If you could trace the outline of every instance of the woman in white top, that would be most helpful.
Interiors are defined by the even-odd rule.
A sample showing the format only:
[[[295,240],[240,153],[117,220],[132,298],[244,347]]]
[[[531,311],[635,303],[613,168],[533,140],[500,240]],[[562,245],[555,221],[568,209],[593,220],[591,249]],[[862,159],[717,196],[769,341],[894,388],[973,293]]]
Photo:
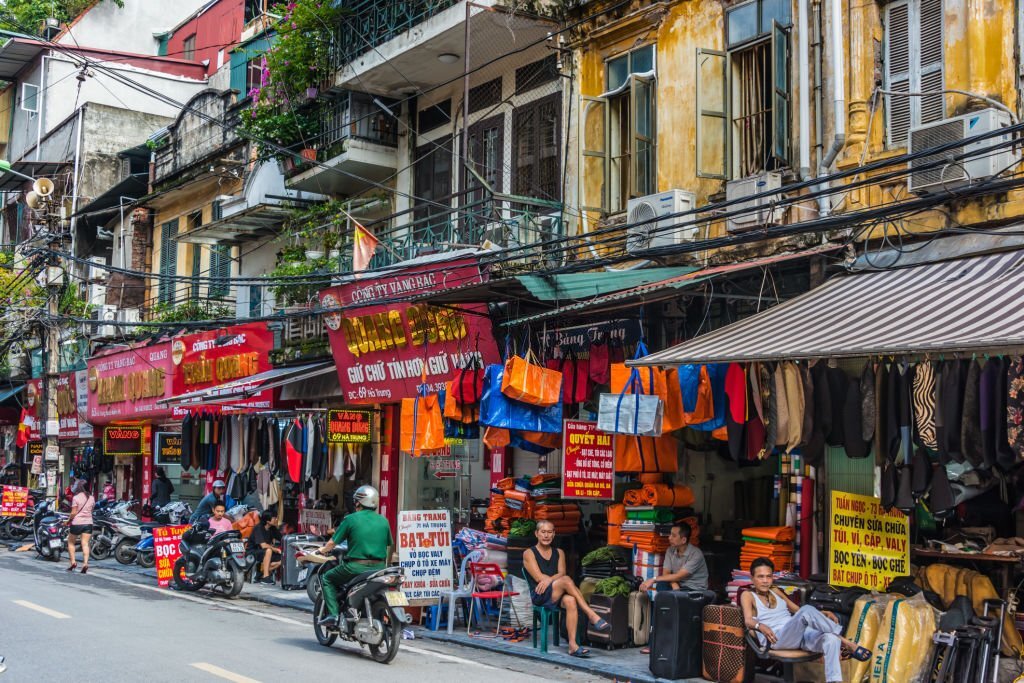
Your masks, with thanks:
[[[838,618],[832,612],[822,612],[810,605],[799,607],[788,598],[783,591],[773,586],[774,566],[770,559],[762,557],[754,560],[751,565],[752,590],[747,590],[741,595],[740,602],[746,626],[757,632],[762,643],[767,642],[772,650],[802,649],[823,654],[826,683],[843,683],[843,678],[840,663],[842,656],[846,654],[860,661],[867,661],[871,655],[869,650],[842,636]]]

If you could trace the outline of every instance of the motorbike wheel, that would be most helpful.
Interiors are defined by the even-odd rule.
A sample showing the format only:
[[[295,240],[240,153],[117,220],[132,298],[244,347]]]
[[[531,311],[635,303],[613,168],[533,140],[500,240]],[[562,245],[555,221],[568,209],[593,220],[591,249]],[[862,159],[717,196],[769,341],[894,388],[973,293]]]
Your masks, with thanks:
[[[136,561],[139,566],[147,569],[155,566],[155,552],[149,551],[144,551],[140,552],[136,551]]]
[[[322,572],[317,568],[311,572],[306,585],[307,594],[313,604],[315,604],[322,595],[322,587],[321,580]]]
[[[231,579],[230,587],[224,592],[225,597],[230,599],[238,596],[241,592],[244,586],[244,572],[233,564],[230,569]]]
[[[92,537],[90,544],[90,554],[91,558],[99,561],[104,560],[110,557],[112,550],[111,544],[109,542],[105,537]]]
[[[185,592],[197,592],[206,582],[199,580],[193,580],[187,577],[187,558],[183,556],[177,559],[173,567],[173,577],[176,588]]]
[[[135,563],[137,554],[134,548],[135,543],[130,539],[126,538],[122,538],[116,545],[113,552],[115,559],[120,563],[124,565],[130,565]]]
[[[11,523],[8,527],[8,533],[12,540],[23,540],[31,535],[31,531],[20,527],[16,524]]]
[[[371,618],[379,620],[384,628],[384,636],[382,642],[378,645],[369,647],[372,659],[378,663],[389,664],[397,655],[401,634],[401,625],[384,599],[379,599],[371,604]]]
[[[313,613],[314,631],[317,639],[320,644],[326,647],[331,646],[336,640],[339,633],[335,630],[329,630],[325,627],[319,624],[319,620],[327,615],[327,609],[324,601],[321,596],[315,603]]]
[[[0,540],[4,541],[11,540],[11,536],[9,528],[9,523],[7,519],[2,519],[4,520],[0,520]]]

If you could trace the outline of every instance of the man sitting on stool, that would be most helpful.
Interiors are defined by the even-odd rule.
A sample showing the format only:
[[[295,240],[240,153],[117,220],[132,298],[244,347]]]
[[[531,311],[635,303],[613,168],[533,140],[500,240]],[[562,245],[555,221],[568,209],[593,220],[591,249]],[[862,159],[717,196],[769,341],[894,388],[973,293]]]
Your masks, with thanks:
[[[249,542],[256,558],[260,562],[262,576],[259,583],[274,584],[273,572],[281,566],[281,534],[277,527],[278,522],[277,513],[273,508],[262,511],[260,524],[254,528],[249,538]]]
[[[709,575],[705,559],[701,551],[689,543],[692,530],[688,523],[680,522],[672,526],[669,538],[670,547],[665,555],[662,574],[644,581],[640,587],[640,591],[657,590],[707,590]]]
[[[564,608],[566,612],[566,625],[569,643],[569,655],[580,658],[589,656],[589,650],[579,646],[576,641],[579,609],[585,614],[596,630],[606,632],[612,627],[590,607],[573,581],[566,573],[565,552],[552,546],[555,535],[554,524],[548,520],[539,520],[535,532],[538,543],[522,554],[533,605],[546,607],[553,610]]]

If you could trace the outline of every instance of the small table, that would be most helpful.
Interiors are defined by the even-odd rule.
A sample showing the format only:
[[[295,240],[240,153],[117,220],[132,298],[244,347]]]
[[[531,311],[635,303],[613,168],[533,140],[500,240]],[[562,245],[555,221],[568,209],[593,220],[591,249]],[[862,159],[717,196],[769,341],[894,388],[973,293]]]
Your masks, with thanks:
[[[988,564],[992,570],[998,571],[1000,580],[1002,597],[1006,599],[1012,586],[1012,573],[1021,564],[1020,558],[1011,556],[998,555],[986,553],[962,553],[948,552],[917,547],[911,547],[912,557],[916,558],[934,560],[951,563],[969,563]]]

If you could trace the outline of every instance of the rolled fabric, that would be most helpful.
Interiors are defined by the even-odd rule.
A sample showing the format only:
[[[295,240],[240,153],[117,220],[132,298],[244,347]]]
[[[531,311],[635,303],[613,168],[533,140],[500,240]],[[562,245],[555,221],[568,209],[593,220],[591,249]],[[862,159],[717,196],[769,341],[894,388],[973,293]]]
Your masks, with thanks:
[[[634,489],[625,492],[623,499],[624,506],[637,506],[644,505],[642,494],[642,489]]]
[[[791,542],[795,540],[796,535],[795,531],[792,527],[782,526],[768,527],[750,527],[742,529],[742,536],[763,539],[773,542]]]
[[[644,505],[675,507],[691,507],[695,500],[693,492],[688,486],[676,485],[672,486],[664,484],[647,484],[639,491]]]

